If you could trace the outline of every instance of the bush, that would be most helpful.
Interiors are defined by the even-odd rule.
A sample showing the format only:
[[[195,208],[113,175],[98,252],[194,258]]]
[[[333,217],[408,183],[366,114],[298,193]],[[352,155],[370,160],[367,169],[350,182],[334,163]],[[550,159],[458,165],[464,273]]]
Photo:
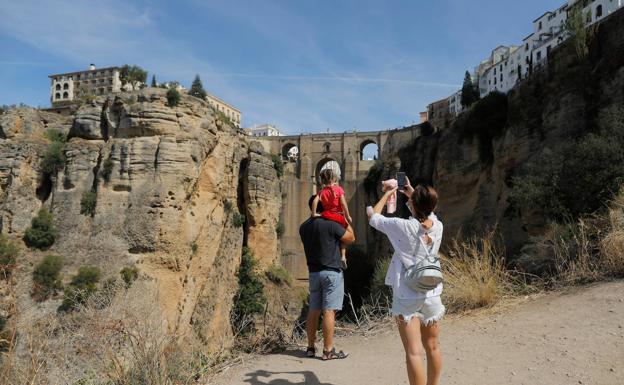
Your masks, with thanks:
[[[242,214],[237,211],[232,214],[232,223],[234,227],[238,228],[242,227],[245,223],[246,218],[244,214]]]
[[[96,286],[100,279],[101,273],[99,268],[94,266],[84,266],[79,268],[78,272],[72,279],[69,286],[65,291],[63,301],[58,310],[61,311],[69,311],[75,309],[77,306],[85,303],[91,295],[97,291],[97,286]]]
[[[493,145],[492,140],[502,134],[508,119],[508,100],[505,94],[498,92],[492,92],[482,99],[474,103],[455,123],[454,128],[460,131],[461,138],[472,138],[476,136],[478,140],[478,147],[481,162],[487,164],[493,162]]]
[[[108,158],[103,162],[101,174],[105,182],[108,183],[110,180],[110,176],[112,175],[112,171],[114,164],[113,160],[110,158]]]
[[[197,252],[198,248],[198,246],[196,242],[193,242],[191,245],[191,249],[193,254],[195,254]]]
[[[40,166],[43,173],[47,175],[53,175],[57,173],[64,167],[66,160],[64,148],[64,143],[55,141],[50,144],[47,148],[43,156]]]
[[[45,134],[46,138],[52,142],[56,142],[63,143],[67,141],[67,135],[57,129],[46,129]]]
[[[36,217],[32,219],[31,226],[25,231],[24,240],[28,247],[43,250],[47,249],[54,244],[57,234],[57,230],[53,223],[53,216],[47,209],[41,209]]]
[[[282,221],[278,221],[275,228],[276,234],[277,237],[280,238],[284,235],[285,231],[285,225]]]
[[[473,237],[463,241],[453,240],[447,257],[442,256],[441,264],[443,269],[444,285],[444,300],[450,311],[460,311],[482,307],[492,306],[497,303],[502,296],[514,290],[514,281],[505,268],[503,262],[504,256],[501,250],[496,244],[494,231],[485,234],[482,238]]]
[[[44,258],[35,268],[33,272],[33,286],[32,295],[35,300],[42,301],[57,293],[62,287],[62,284],[60,278],[60,272],[63,266],[63,257],[56,255],[49,255]]]
[[[15,267],[16,261],[19,251],[18,247],[4,235],[0,233],[0,274],[5,278],[9,277]]]
[[[93,217],[96,211],[97,199],[96,193],[92,191],[85,191],[82,195],[81,201],[80,203],[81,207],[80,214],[87,215]]]
[[[271,160],[272,158],[274,168],[278,177],[279,178],[283,176],[284,172],[284,164],[282,159],[280,155],[275,154],[271,154]]]
[[[292,277],[288,271],[284,267],[275,265],[270,267],[269,267],[265,274],[268,279],[277,285],[281,285],[286,284],[291,287],[292,283]]]
[[[232,203],[228,199],[224,199],[223,202],[224,210],[227,214],[228,213],[232,210]]]
[[[263,291],[264,286],[256,271],[257,262],[250,250],[245,248],[242,255],[241,262],[238,272],[238,279],[239,287],[233,301],[234,305],[232,311],[232,322],[235,332],[239,332],[242,334],[247,334],[254,330],[252,317],[263,312],[267,301]]]
[[[167,101],[167,105],[170,107],[174,107],[179,105],[181,98],[181,96],[179,92],[176,88],[169,88],[169,89],[166,94]]]
[[[120,274],[123,281],[125,282],[126,288],[129,288],[132,284],[138,277],[139,271],[137,267],[135,266],[128,266],[121,269]]]
[[[140,67],[136,65],[131,65],[126,64],[121,67],[120,74],[120,79],[123,84],[129,83],[133,85],[140,84],[145,84],[147,79],[147,72]]]

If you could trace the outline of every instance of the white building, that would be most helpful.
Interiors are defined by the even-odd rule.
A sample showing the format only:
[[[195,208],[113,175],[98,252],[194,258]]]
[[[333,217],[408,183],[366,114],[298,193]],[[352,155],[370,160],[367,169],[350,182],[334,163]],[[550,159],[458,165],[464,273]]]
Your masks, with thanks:
[[[240,128],[241,122],[241,111],[213,95],[207,93],[206,101],[216,110],[222,113],[233,122],[236,126]]]
[[[464,109],[461,103],[461,100],[462,90],[458,90],[456,93],[452,94],[449,98],[449,113],[453,116],[458,116],[463,110]]]
[[[255,126],[245,129],[248,135],[256,137],[277,136],[284,136],[284,134],[276,127],[270,124],[262,124],[264,125]]]
[[[96,69],[95,64],[90,64],[89,70],[51,75],[47,76],[51,79],[50,99],[53,106],[63,105],[74,100],[82,94],[100,95],[121,92],[120,67],[109,67],[100,69]]]

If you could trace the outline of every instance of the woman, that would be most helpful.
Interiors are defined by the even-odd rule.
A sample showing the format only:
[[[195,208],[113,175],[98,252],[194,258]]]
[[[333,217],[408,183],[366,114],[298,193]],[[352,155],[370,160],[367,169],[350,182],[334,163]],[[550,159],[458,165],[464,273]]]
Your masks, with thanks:
[[[397,189],[388,189],[373,208],[368,207],[369,221],[371,226],[387,235],[394,249],[394,253],[384,282],[393,288],[392,312],[397,324],[406,355],[407,371],[410,385],[438,385],[441,372],[441,353],[439,347],[439,321],[446,312],[440,298],[442,284],[427,292],[418,292],[411,289],[404,282],[404,268],[411,266],[422,256],[438,253],[443,230],[442,224],[433,213],[437,203],[437,193],[432,187],[420,184],[413,188],[407,179],[407,184],[402,192],[409,198],[407,205],[413,215],[408,219],[384,217],[381,213],[389,198]],[[427,371],[425,376],[423,361],[423,345],[427,360]],[[420,322],[413,320],[417,318]]]

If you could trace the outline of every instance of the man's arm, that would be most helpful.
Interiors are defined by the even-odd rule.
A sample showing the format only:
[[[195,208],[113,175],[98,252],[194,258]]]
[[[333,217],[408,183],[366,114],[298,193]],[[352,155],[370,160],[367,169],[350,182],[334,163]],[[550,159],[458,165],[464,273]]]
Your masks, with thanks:
[[[345,244],[351,244],[355,242],[355,235],[351,225],[348,225],[343,235],[340,239],[341,242]]]

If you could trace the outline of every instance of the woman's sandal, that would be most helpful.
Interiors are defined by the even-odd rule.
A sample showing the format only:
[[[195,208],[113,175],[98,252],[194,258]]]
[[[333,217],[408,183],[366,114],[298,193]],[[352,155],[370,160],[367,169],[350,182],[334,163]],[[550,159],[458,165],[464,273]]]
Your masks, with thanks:
[[[313,347],[307,347],[306,353],[306,357],[309,358],[314,358],[315,356],[315,351],[316,353],[315,347],[311,346]]]
[[[338,352],[336,352],[335,348],[331,348],[333,349],[330,351],[323,350],[323,353],[322,360],[326,361],[327,360],[340,359],[344,359],[348,357],[348,353],[343,352],[342,350]]]

